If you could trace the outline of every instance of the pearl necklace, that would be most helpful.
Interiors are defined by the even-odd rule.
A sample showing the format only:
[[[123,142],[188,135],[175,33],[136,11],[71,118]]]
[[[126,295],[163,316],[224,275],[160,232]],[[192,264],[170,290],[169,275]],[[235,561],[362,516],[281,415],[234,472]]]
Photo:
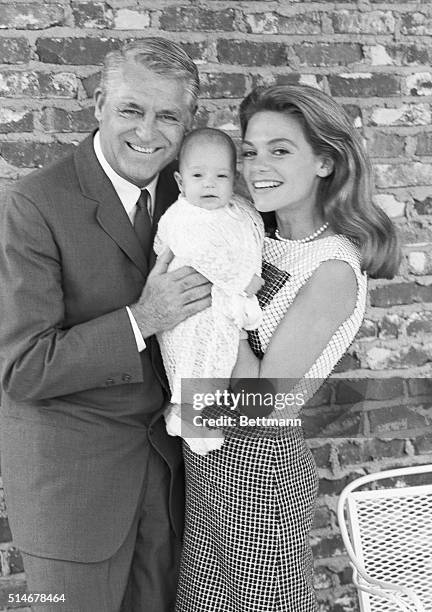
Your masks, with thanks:
[[[320,228],[310,235],[301,239],[293,239],[285,238],[281,236],[278,229],[275,229],[275,238],[280,241],[290,243],[294,243],[298,244],[307,243],[315,239],[327,229],[330,223],[325,222]]]

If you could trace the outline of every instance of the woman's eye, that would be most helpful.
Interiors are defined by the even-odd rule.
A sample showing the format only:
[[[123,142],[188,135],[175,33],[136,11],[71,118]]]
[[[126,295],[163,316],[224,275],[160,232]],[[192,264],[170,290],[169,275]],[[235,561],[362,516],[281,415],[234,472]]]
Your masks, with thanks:
[[[203,175],[200,173],[194,173],[193,176],[195,178],[199,178]]]
[[[287,149],[281,148],[277,148],[272,151],[272,154],[276,156],[283,156],[291,153]]]
[[[224,174],[220,174],[219,173],[218,178],[228,178],[228,175]]]
[[[249,158],[253,157],[255,154],[255,152],[251,150],[243,150],[242,153],[242,157],[246,159]]]

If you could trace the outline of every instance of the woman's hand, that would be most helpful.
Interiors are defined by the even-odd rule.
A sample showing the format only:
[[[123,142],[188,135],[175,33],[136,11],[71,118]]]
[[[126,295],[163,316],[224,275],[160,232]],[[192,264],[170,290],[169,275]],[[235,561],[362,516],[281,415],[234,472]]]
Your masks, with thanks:
[[[261,361],[256,357],[245,339],[240,342],[237,362],[232,375],[233,378],[267,378],[292,379],[293,383],[306,374],[323,351],[338,328],[353,313],[356,304],[357,286],[355,275],[351,267],[345,261],[331,260],[321,264],[301,289],[274,332],[264,357]]]
[[[249,296],[252,296],[257,294],[264,284],[264,280],[259,276],[255,274],[254,274],[250,282],[245,289],[245,293]]]

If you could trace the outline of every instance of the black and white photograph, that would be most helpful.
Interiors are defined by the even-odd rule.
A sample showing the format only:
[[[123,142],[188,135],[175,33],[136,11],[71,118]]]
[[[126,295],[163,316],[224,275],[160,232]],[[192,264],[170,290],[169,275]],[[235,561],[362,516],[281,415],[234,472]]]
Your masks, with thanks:
[[[432,1],[417,0],[0,0],[0,612],[432,612]]]

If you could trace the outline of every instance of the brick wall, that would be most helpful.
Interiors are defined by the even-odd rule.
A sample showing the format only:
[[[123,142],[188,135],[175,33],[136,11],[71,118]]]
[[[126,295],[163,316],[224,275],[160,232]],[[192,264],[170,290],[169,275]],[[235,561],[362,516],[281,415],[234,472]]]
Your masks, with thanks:
[[[316,563],[316,583],[323,612],[340,612],[358,609],[335,521],[335,505],[339,491],[354,477],[389,466],[430,462],[432,439],[425,431],[432,419],[432,388],[428,379],[432,370],[432,7],[429,0],[360,0],[356,1],[268,0],[235,1],[117,0],[105,3],[58,0],[20,1],[0,0],[0,97],[0,187],[70,151],[94,125],[91,96],[104,54],[124,40],[158,33],[182,43],[199,66],[203,88],[197,124],[221,127],[238,139],[237,108],[240,100],[254,85],[278,83],[308,83],[330,93],[344,105],[363,137],[375,167],[376,200],[399,225],[405,253],[399,276],[391,281],[371,283],[370,302],[363,327],[339,370],[342,377],[369,377],[367,391],[343,380],[328,385],[305,417],[321,478],[321,493],[312,537]],[[0,609],[6,609],[6,589],[24,590],[21,557],[12,546],[4,504],[0,496]],[[357,440],[349,439],[359,431],[370,437]]]

